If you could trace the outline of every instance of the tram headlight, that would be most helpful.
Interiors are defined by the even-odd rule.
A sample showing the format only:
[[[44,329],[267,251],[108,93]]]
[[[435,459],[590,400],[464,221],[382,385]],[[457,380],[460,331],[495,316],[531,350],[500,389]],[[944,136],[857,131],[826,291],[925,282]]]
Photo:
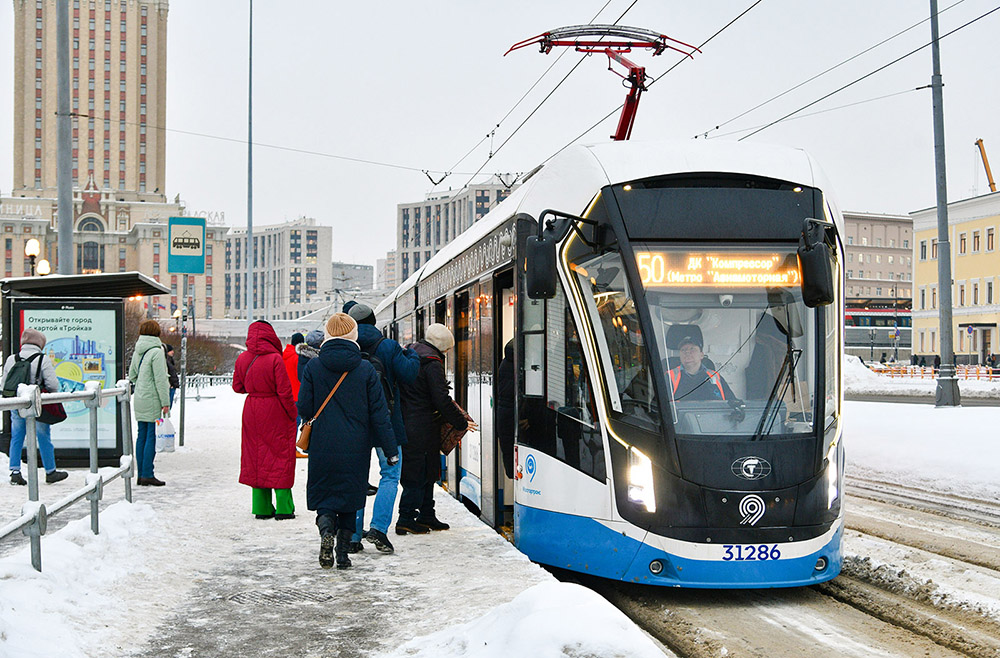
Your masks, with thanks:
[[[839,480],[838,465],[836,457],[836,450],[834,449],[829,459],[828,464],[826,477],[827,483],[828,509],[830,509],[839,496]]]
[[[630,501],[644,506],[648,512],[655,512],[656,509],[652,465],[651,460],[635,447],[629,447],[628,496]]]

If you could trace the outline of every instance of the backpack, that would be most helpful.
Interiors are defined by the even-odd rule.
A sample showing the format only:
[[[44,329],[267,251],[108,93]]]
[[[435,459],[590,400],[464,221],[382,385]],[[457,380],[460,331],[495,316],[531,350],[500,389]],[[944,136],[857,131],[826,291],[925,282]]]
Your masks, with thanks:
[[[4,382],[2,397],[16,397],[18,384],[34,384],[40,375],[41,365],[40,359],[34,378],[31,374],[31,363],[37,357],[41,357],[43,353],[39,352],[23,360],[18,353],[14,355],[14,362],[11,367]]]
[[[393,389],[388,380],[388,370],[386,365],[382,359],[375,354],[378,347],[384,339],[384,336],[373,346],[370,352],[362,352],[362,357],[370,363],[378,373],[387,405],[390,415],[393,413],[395,403]]]

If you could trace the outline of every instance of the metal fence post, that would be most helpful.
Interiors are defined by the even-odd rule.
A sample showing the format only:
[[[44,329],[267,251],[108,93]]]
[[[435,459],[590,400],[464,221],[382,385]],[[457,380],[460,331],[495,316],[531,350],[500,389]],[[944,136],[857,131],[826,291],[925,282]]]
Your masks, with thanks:
[[[131,384],[127,378],[117,381],[116,387],[124,389],[117,399],[118,409],[120,418],[122,437],[123,459],[129,459],[129,467],[123,478],[126,500],[131,503],[132,499],[131,477],[135,472],[134,453],[131,429],[130,398]]]
[[[44,530],[44,522],[39,521],[44,512],[39,502],[38,475],[37,436],[36,417],[41,413],[41,391],[38,385],[19,384],[17,392],[19,397],[25,397],[31,400],[31,406],[26,409],[20,409],[16,412],[25,420],[26,430],[26,443],[28,462],[27,466],[29,503],[25,504],[24,512],[34,507],[36,514],[35,520],[22,531],[30,538],[31,563],[35,570],[41,572],[41,545],[40,538]]]
[[[89,410],[89,428],[90,432],[89,451],[89,467],[90,475],[87,479],[88,486],[93,486],[93,490],[86,496],[90,500],[91,512],[91,527],[94,534],[99,534],[99,502],[102,496],[101,478],[98,473],[98,412],[102,401],[101,394],[102,384],[98,381],[87,381],[84,386],[87,392],[92,396],[84,399],[84,404]]]

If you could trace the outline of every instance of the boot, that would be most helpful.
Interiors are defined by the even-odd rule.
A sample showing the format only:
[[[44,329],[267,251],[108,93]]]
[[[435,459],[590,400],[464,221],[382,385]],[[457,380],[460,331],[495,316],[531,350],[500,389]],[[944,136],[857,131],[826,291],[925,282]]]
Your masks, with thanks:
[[[321,544],[319,556],[319,560],[320,566],[324,569],[329,569],[333,567],[334,563],[335,534],[334,530],[335,524],[335,517],[328,515],[319,515],[316,521],[321,537]]]
[[[345,569],[351,567],[352,563],[348,555],[353,530],[347,529],[341,529],[337,531],[336,540],[336,563],[337,569]]]
[[[450,525],[437,519],[436,516],[431,515],[427,517],[419,517],[416,519],[416,523],[426,527],[431,530],[437,531],[441,531],[450,529]]]

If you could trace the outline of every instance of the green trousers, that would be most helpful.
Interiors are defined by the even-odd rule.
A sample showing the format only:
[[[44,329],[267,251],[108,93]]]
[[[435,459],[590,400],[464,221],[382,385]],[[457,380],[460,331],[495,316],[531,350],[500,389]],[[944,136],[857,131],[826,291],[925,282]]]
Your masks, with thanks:
[[[274,489],[274,502],[272,505],[272,489],[264,488],[252,488],[252,513],[256,515],[291,514],[295,512],[294,503],[292,497],[291,489]]]

